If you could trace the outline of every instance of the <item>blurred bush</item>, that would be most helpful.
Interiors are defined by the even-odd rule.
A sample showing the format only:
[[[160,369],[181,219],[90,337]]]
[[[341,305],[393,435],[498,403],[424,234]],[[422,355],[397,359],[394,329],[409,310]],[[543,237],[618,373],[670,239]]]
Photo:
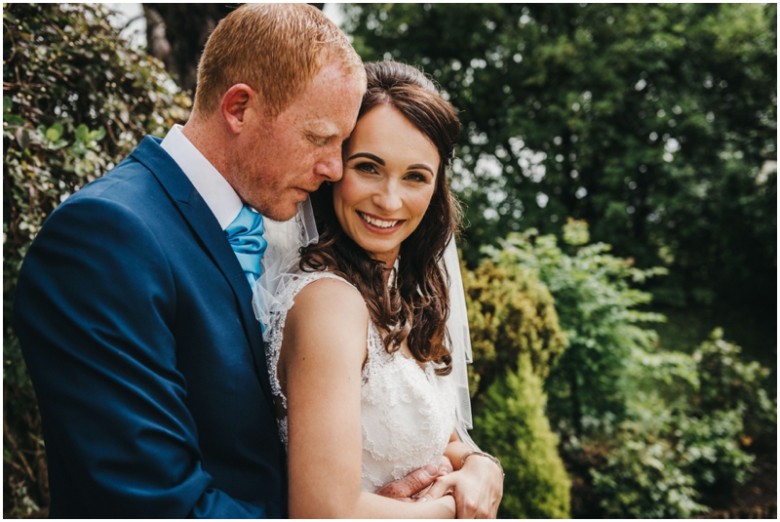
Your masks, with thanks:
[[[694,409],[676,410],[657,404],[634,409],[630,418],[599,433],[595,432],[568,444],[564,451],[569,458],[590,463],[584,481],[590,485],[584,488],[595,502],[594,506],[581,506],[590,516],[600,518],[688,518],[731,505],[734,489],[744,483],[750,475],[754,458],[743,446],[744,429],[741,410],[702,412]]]
[[[750,362],[744,359],[741,347],[724,339],[722,329],[718,328],[713,331],[708,339],[701,343],[693,355],[699,374],[699,385],[697,397],[699,408],[703,411],[741,411],[744,424],[745,440],[775,438],[777,421],[777,400],[769,396],[764,385],[771,374],[770,369],[754,361]]]
[[[722,331],[716,330],[693,354],[665,351],[650,352],[635,350],[627,362],[627,376],[635,385],[626,398],[626,410],[623,417],[607,416],[580,437],[569,437],[562,446],[562,455],[575,476],[574,514],[590,518],[687,518],[709,512],[714,509],[727,509],[736,503],[735,492],[750,479],[754,471],[755,454],[751,451],[756,440],[772,442],[776,437],[776,400],[767,396],[762,384],[770,371],[756,363],[742,360],[739,347],[722,339]]]
[[[579,518],[687,518],[730,505],[735,491],[752,476],[754,458],[749,449],[756,439],[769,441],[776,437],[776,402],[763,389],[770,370],[744,360],[739,347],[725,340],[718,329],[691,355],[661,348],[651,326],[664,320],[664,316],[644,311],[651,297],[640,288],[652,277],[665,273],[663,269],[636,269],[631,260],[611,255],[609,245],[589,242],[587,223],[571,220],[564,226],[561,244],[553,235],[539,236],[534,230],[507,236],[499,248],[484,248],[487,257],[466,279],[475,356],[475,438],[508,461],[514,472],[508,472],[502,515],[535,518],[563,516],[550,500],[563,501],[563,495],[539,496],[537,486],[548,479],[547,491],[559,491],[557,460],[563,459],[572,486],[570,515]],[[543,391],[534,389],[542,381],[548,398],[545,410]],[[546,411],[555,435],[542,415]]]
[[[463,270],[474,362],[470,368],[475,420],[474,438],[480,447],[501,459],[506,474],[504,495],[499,512],[501,518],[569,518],[570,482],[558,452],[558,438],[552,431],[545,413],[545,396],[542,384],[566,346],[566,340],[560,328],[550,292],[539,281],[532,271],[506,259],[485,260],[473,271]]]
[[[535,374],[544,379],[548,376],[552,367],[566,348],[566,339],[560,327],[552,295],[531,270],[511,261],[486,259],[473,272],[463,267],[464,286],[466,293],[468,316],[474,359],[474,364],[468,369],[471,373],[472,397],[478,401],[487,388],[508,369],[516,371],[520,354],[526,355]]]
[[[490,258],[504,265],[518,265],[533,272],[554,297],[554,305],[567,341],[567,347],[546,383],[546,390],[550,397],[548,412],[557,432],[581,435],[589,424],[610,416],[622,416],[626,408],[625,401],[632,383],[626,379],[626,365],[633,350],[650,348],[656,341],[655,334],[646,324],[663,320],[661,315],[642,311],[639,307],[650,301],[651,295],[638,289],[639,285],[656,275],[664,273],[664,269],[640,269],[633,266],[633,260],[610,255],[611,245],[600,243],[589,244],[588,226],[584,221],[570,220],[563,228],[563,245],[552,235],[538,235],[534,229],[521,233],[513,233],[501,242],[501,248],[488,247],[483,250]]]
[[[4,185],[3,259],[4,299],[4,515],[12,517],[45,515],[48,504],[46,468],[34,394],[10,323],[17,275],[25,252],[46,218],[56,206],[86,183],[108,171],[129,153],[145,134],[161,135],[175,122],[183,122],[188,115],[190,100],[180,93],[158,62],[131,48],[108,22],[105,8],[98,4],[14,4],[3,5],[3,101]]]
[[[558,438],[551,429],[545,413],[546,398],[543,389],[543,380],[533,371],[529,353],[520,353],[516,371],[507,369],[501,377],[493,381],[486,392],[486,402],[475,419],[474,437],[478,444],[500,459],[505,470],[504,495],[499,511],[499,518],[529,518],[533,519],[570,518],[570,495],[571,483],[558,451]]]

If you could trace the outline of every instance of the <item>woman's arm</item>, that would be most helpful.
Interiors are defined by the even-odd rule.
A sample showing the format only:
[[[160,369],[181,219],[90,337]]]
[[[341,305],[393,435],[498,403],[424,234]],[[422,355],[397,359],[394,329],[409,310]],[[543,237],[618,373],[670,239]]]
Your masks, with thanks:
[[[361,427],[361,370],[367,354],[368,311],[362,298],[356,289],[340,281],[325,278],[309,285],[299,293],[286,321],[279,364],[280,380],[288,400],[288,440],[289,502],[291,518],[453,518],[455,505],[453,498],[447,495],[428,502],[404,502],[361,491],[362,432]]]
[[[456,431],[454,431],[445,450],[445,456],[451,463],[453,470],[460,470],[464,459],[468,454],[474,451],[474,449],[461,441]]]

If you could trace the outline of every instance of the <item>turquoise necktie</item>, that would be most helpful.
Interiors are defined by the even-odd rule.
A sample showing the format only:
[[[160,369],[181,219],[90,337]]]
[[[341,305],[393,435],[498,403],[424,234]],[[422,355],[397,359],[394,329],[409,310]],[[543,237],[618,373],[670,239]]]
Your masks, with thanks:
[[[231,224],[225,230],[226,236],[240,263],[249,284],[253,288],[256,280],[260,277],[262,270],[261,260],[267,246],[267,242],[263,237],[264,229],[262,216],[245,205]]]

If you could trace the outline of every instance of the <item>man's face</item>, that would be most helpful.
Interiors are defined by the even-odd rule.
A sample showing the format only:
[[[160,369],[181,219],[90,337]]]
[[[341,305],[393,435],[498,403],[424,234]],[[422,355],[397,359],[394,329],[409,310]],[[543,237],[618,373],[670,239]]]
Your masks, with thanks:
[[[355,124],[365,86],[354,77],[347,76],[338,65],[325,65],[304,92],[276,117],[263,115],[261,100],[255,99],[255,112],[251,125],[241,135],[240,154],[229,160],[234,188],[243,200],[271,219],[286,220],[294,216],[299,203],[303,201],[325,181],[336,181],[342,177],[342,142],[347,139]]]

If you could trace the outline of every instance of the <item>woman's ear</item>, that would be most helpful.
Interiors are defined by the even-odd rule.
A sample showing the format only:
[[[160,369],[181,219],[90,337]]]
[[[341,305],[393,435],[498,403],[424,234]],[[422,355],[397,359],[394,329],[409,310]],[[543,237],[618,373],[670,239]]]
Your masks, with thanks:
[[[252,105],[257,95],[252,88],[245,84],[241,83],[232,86],[226,91],[221,100],[221,113],[231,132],[235,134],[240,133],[246,123],[250,113],[253,109]]]

